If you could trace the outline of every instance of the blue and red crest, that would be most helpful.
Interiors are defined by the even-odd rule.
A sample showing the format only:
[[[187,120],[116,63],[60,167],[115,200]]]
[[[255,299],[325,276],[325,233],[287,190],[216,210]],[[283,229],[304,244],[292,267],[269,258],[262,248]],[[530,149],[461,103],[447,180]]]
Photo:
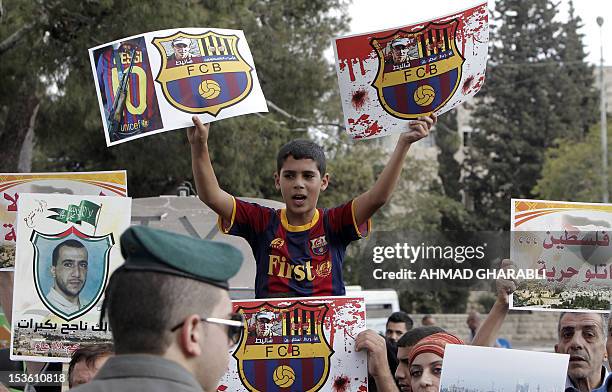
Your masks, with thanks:
[[[172,106],[180,110],[190,113],[208,113],[215,116],[224,108],[234,105],[246,98],[252,89],[253,82],[251,73],[253,69],[241,56],[238,50],[238,43],[239,37],[235,35],[225,35],[210,31],[203,34],[196,35],[179,32],[167,37],[156,38],[152,41],[159,51],[162,59],[162,64],[156,80],[161,86],[165,97]]]
[[[240,344],[233,355],[237,359],[240,379],[245,388],[251,392],[278,392],[282,391],[309,392],[319,391],[325,383],[329,375],[330,358],[333,352],[323,332],[323,322],[328,309],[327,304],[309,305],[299,302],[286,307],[276,307],[267,303],[253,308],[240,307],[237,311],[244,315],[247,333],[243,334]]]
[[[310,240],[310,246],[311,250],[315,255],[319,255],[320,256],[325,254],[328,250],[328,246],[325,235]]]
[[[400,30],[389,36],[373,38],[371,43],[379,58],[379,67],[377,75],[372,85],[376,88],[381,106],[392,116],[403,119],[414,119],[420,116],[431,114],[441,107],[452,97],[460,82],[464,58],[457,48],[455,39],[458,21],[454,20],[447,23],[429,23],[422,29],[415,32],[408,32]]]
[[[70,321],[85,314],[95,306],[103,294],[109,275],[110,252],[114,244],[113,233],[102,236],[92,236],[82,233],[74,226],[63,232],[56,234],[44,234],[34,230],[30,238],[34,251],[34,282],[39,297],[46,307],[53,313],[66,321]],[[71,254],[65,251],[71,249]]]

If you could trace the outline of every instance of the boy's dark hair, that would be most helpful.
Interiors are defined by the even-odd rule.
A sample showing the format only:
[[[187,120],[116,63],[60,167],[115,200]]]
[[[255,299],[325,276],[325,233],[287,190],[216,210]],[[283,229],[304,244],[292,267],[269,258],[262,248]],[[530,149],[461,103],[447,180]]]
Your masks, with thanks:
[[[84,243],[83,245],[80,241],[73,239],[69,239],[64,241],[55,247],[52,253],[52,266],[56,266],[61,248],[66,247],[81,249],[81,248],[85,248]]]
[[[445,330],[437,326],[426,326],[424,327],[418,327],[408,331],[398,340],[397,345],[399,347],[409,347],[413,346],[421,340],[426,337],[432,335],[436,333],[446,332]]]
[[[410,316],[406,313],[402,311],[398,311],[391,314],[387,320],[387,324],[390,322],[397,323],[401,323],[401,322],[405,323],[406,329],[407,331],[411,330],[414,324],[414,323]]]
[[[106,356],[114,355],[114,348],[112,343],[105,343],[103,344],[95,344],[81,345],[72,355],[69,366],[68,373],[68,377],[69,387],[72,387],[73,381],[72,376],[74,368],[77,363],[84,360],[87,367],[93,367],[97,359]]]
[[[192,313],[207,317],[219,301],[221,289],[196,280],[168,274],[146,271],[129,271],[121,270],[114,273],[107,288],[104,307],[107,314],[117,354],[126,354],[141,353],[163,355],[171,344],[173,333],[171,329]]]
[[[290,156],[297,160],[304,159],[311,159],[315,161],[322,177],[326,171],[326,160],[323,148],[317,144],[309,140],[303,139],[295,139],[282,146],[279,151],[277,157],[277,172],[280,174],[281,169],[286,159]]]

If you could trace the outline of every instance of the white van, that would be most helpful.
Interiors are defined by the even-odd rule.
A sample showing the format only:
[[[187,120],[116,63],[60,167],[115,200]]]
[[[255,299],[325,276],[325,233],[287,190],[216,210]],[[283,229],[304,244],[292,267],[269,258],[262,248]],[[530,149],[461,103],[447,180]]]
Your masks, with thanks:
[[[392,313],[400,310],[398,296],[396,291],[392,289],[376,290],[362,290],[362,286],[347,286],[346,291],[347,295],[358,295],[364,297],[366,306],[366,327],[384,334],[385,332],[387,319]]]

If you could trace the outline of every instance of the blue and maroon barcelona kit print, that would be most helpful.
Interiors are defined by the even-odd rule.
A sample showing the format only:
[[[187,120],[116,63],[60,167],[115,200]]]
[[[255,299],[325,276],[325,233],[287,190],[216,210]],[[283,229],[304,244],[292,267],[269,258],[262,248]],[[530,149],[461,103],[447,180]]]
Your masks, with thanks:
[[[111,142],[156,130],[163,128],[163,126],[157,101],[151,69],[144,38],[140,37],[96,50],[93,55],[96,60],[96,69],[100,92],[105,112],[104,118],[107,119],[115,101],[115,96],[119,88],[123,75],[129,72],[127,76],[127,94],[122,116],[122,120],[115,132],[109,132],[109,138]]]
[[[245,202],[235,198],[232,221],[229,226],[221,229],[226,233],[245,238],[251,246],[257,265],[255,288],[257,298],[322,296],[329,295],[345,295],[345,289],[342,277],[342,265],[348,243],[367,235],[369,231],[369,221],[357,227],[354,220],[353,201],[331,209],[317,209],[309,225],[301,226],[293,226],[288,223],[284,209],[277,210],[252,203]]]

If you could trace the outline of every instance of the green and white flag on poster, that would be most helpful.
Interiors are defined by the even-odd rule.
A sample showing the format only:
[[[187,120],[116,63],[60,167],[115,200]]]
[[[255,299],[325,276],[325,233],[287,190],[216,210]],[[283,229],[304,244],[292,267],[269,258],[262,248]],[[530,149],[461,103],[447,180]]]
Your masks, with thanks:
[[[95,227],[97,222],[97,217],[101,206],[88,200],[82,200],[79,205],[69,205],[67,209],[57,208],[50,208],[49,211],[53,211],[57,214],[49,217],[50,219],[54,219],[63,223],[72,222],[77,224],[88,223]]]

